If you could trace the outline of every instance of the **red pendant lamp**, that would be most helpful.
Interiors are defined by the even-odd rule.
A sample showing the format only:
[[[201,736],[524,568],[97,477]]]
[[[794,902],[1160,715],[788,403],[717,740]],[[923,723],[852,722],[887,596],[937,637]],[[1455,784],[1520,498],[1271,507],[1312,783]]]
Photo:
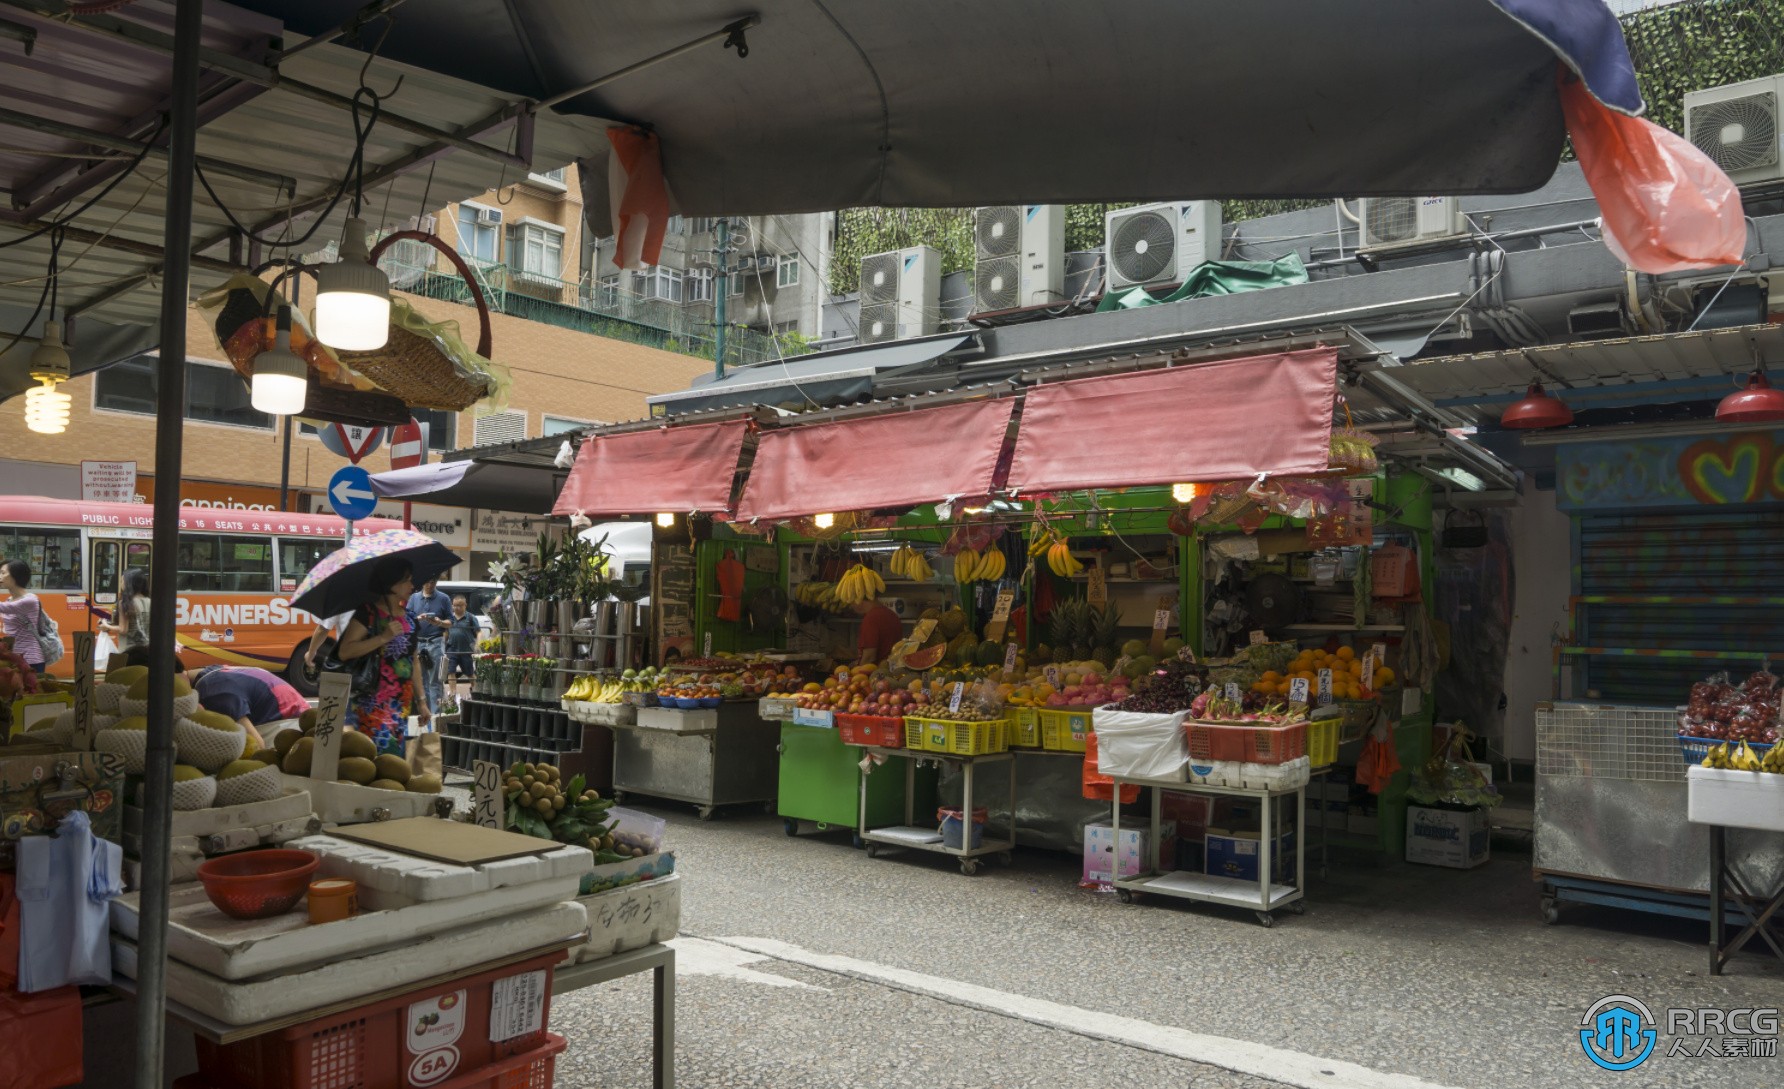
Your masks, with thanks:
[[[1510,429],[1540,429],[1566,426],[1574,421],[1574,413],[1562,400],[1546,393],[1540,380],[1531,381],[1524,398],[1508,406],[1502,414],[1500,422],[1502,427]]]
[[[1750,374],[1746,387],[1723,398],[1716,409],[1715,417],[1718,421],[1733,423],[1763,423],[1784,420],[1784,391],[1772,387],[1761,369]]]

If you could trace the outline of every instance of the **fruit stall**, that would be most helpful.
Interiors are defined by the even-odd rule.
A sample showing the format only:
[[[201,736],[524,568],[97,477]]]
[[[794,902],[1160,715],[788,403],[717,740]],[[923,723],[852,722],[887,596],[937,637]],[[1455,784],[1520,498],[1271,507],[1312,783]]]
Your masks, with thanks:
[[[356,1082],[505,1081],[548,1084],[565,1038],[550,1031],[550,996],[627,972],[655,970],[672,996],[672,955],[663,944],[679,925],[679,884],[660,820],[620,808],[578,775],[546,759],[509,761],[475,789],[472,810],[456,813],[437,768],[385,747],[343,722],[350,684],[345,674],[324,674],[319,703],[298,718],[258,726],[262,746],[238,721],[205,709],[183,678],[172,681],[175,722],[168,865],[158,879],[138,861],[149,826],[139,803],[148,766],[144,718],[150,678],[142,666],[95,671],[89,636],[79,633],[75,682],[64,690],[34,692],[0,745],[0,917],[8,947],[0,964],[0,1005],[12,1030],[29,1023],[30,1048],[9,1029],[8,1058],[28,1084],[116,1083],[129,1077],[107,1045],[133,1018],[140,957],[165,955],[166,1008],[172,1021],[168,1072],[183,1089],[245,1089],[266,1084],[276,1068],[307,1068],[322,1056]],[[161,936],[141,933],[145,882],[163,881],[170,921]],[[673,1046],[667,1017],[659,1018],[659,1057]]]

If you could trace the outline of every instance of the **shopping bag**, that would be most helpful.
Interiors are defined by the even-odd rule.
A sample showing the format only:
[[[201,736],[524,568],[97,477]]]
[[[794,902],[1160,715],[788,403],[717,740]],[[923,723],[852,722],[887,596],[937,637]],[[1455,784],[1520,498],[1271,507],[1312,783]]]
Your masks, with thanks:
[[[1563,68],[1559,76],[1561,101],[1573,147],[1600,209],[1605,245],[1631,268],[1651,274],[1742,264],[1748,231],[1738,188],[1710,158],[1684,138],[1648,121],[1612,110],[1594,98],[1579,79]]]
[[[444,773],[442,744],[440,735],[432,732],[425,732],[407,740],[406,755],[413,775],[433,775],[443,777]]]
[[[1098,766],[1096,733],[1089,730],[1085,735],[1086,747],[1082,767],[1082,794],[1085,799],[1096,801],[1112,801],[1114,794],[1114,786],[1112,778],[1101,773]],[[1124,785],[1121,789],[1121,803],[1130,804],[1139,799],[1139,785]]]

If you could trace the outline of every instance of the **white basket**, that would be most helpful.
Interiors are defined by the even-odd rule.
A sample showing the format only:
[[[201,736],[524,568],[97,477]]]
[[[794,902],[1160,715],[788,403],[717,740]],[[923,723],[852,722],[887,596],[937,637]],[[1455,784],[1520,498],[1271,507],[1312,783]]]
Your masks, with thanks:
[[[1309,757],[1304,756],[1280,765],[1269,765],[1231,761],[1216,761],[1206,764],[1191,762],[1186,765],[1186,782],[1251,790],[1288,791],[1304,786],[1310,781],[1311,764]]]
[[[1687,769],[1688,820],[1697,823],[1784,832],[1784,774],[1693,766]]]

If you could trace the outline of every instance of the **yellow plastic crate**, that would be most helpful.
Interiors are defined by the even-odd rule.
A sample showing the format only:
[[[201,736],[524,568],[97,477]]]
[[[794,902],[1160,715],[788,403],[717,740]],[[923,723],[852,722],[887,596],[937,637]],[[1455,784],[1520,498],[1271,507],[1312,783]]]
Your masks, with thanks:
[[[906,718],[907,748],[917,748],[924,751],[966,756],[1006,751],[1009,747],[1009,734],[1006,719],[972,722],[920,718]]]
[[[1037,709],[1030,707],[1011,707],[1006,710],[1006,726],[1009,737],[1009,747],[1014,748],[1040,748],[1042,744],[1038,713]]]
[[[1065,710],[1037,709],[1041,730],[1042,748],[1049,750],[1071,752],[1084,752],[1086,748],[1086,735],[1092,730],[1092,711],[1088,709],[1080,710]]]
[[[1341,716],[1308,722],[1306,732],[1306,745],[1311,767],[1319,768],[1336,762],[1344,720]]]

